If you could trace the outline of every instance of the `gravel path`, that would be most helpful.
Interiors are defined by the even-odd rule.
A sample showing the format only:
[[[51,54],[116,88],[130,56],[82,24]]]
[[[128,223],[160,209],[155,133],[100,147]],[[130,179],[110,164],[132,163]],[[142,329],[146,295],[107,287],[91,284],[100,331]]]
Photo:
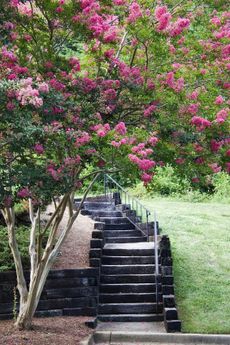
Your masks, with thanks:
[[[80,213],[73,225],[71,230],[61,248],[60,253],[55,264],[54,263],[53,269],[71,269],[84,268],[89,267],[89,259],[90,241],[92,237],[92,232],[94,228],[94,221],[87,216],[82,216]],[[60,230],[66,225],[68,220],[68,215],[66,211],[60,226]],[[52,205],[47,208],[46,214],[50,214],[54,209]]]

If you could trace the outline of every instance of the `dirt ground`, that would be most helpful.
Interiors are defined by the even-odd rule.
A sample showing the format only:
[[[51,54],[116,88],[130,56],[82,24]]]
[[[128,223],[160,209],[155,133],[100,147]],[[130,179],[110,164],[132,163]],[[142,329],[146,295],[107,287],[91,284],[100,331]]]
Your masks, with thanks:
[[[93,330],[84,325],[85,321],[91,319],[88,317],[55,317],[51,318],[34,318],[34,329],[30,331],[15,331],[12,320],[8,321],[0,321],[0,345],[78,345],[82,339],[93,332]],[[52,269],[73,269],[89,267],[89,257],[90,241],[92,237],[93,226],[94,222],[89,217],[85,216],[79,215],[74,224],[68,236],[61,249],[60,255],[58,256],[57,261]],[[66,213],[60,226],[61,227],[65,226],[68,218]],[[44,218],[48,217],[47,215],[53,211],[53,207],[51,205],[47,210]]]
[[[88,317],[55,317],[53,318],[35,318],[34,321],[33,330],[29,331],[18,331],[14,329],[13,322],[12,320],[8,321],[0,321],[0,345],[69,345],[79,345],[81,340],[90,335],[94,331],[83,324],[90,318]]]

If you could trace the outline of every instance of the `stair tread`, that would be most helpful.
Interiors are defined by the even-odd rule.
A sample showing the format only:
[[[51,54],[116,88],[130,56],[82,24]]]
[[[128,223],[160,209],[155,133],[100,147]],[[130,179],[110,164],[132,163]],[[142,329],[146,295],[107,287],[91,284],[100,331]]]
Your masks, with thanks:
[[[164,314],[162,313],[154,313],[148,314],[145,313],[141,314],[137,314],[139,315],[133,314],[111,314],[108,316],[113,317],[124,316],[128,317],[127,316],[131,317],[142,316],[147,316],[145,317],[160,315],[160,316]],[[108,314],[97,314],[100,316],[106,316],[107,318]]]
[[[133,249],[154,249],[154,243],[152,242],[144,242],[142,243],[137,243],[133,244],[125,243],[118,244],[120,243],[114,244],[116,243],[112,244],[106,243],[103,249],[128,249],[126,250]]]

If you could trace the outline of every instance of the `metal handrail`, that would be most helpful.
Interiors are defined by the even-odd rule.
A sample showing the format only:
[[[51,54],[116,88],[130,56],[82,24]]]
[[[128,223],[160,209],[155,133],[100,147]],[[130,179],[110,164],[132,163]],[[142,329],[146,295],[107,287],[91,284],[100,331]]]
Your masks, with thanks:
[[[126,215],[126,216],[129,220],[138,230],[142,232],[145,237],[147,235],[147,239],[149,242],[149,217],[151,214],[149,210],[143,205],[134,197],[133,197],[116,181],[110,176],[108,174],[104,174],[104,181],[105,191],[105,195],[107,195],[107,180],[110,180],[116,187],[118,193],[122,192],[123,193],[125,194],[125,203],[126,205],[127,199],[127,197],[129,202],[131,198],[132,205],[132,209],[134,209],[133,204],[136,203],[136,214],[139,208],[141,209],[141,213],[140,220],[142,219],[142,209],[146,210],[145,211],[146,219],[146,226],[147,234],[143,231],[143,229],[139,226],[137,221],[135,221],[130,217]],[[137,217],[138,219],[138,214]]]

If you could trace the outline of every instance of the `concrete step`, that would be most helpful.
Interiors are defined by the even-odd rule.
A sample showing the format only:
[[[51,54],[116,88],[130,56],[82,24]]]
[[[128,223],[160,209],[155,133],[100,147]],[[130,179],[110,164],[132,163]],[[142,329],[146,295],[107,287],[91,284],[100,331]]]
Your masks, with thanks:
[[[135,225],[134,225],[131,223],[127,223],[113,224],[109,224],[105,223],[104,228],[104,230],[128,230],[135,229]]]
[[[102,256],[101,263],[107,265],[127,265],[146,264],[154,264],[155,262],[155,257],[153,256],[111,256]]]
[[[129,222],[128,218],[124,217],[95,217],[94,220],[96,221],[103,222],[107,224],[130,224],[130,220]]]
[[[102,314],[98,315],[98,321],[111,322],[146,322],[159,321],[163,321],[163,314],[136,314],[138,315],[129,314],[123,315],[125,314],[111,314],[109,315]]]
[[[143,237],[145,236],[141,237],[114,237],[106,238],[106,243],[129,243],[133,242],[131,243],[143,242],[147,242],[147,237]]]
[[[154,293],[121,293],[117,294],[111,293],[104,293],[99,295],[99,303],[125,303],[123,304],[130,303],[139,303],[152,302],[156,302],[156,294]],[[159,299],[161,302],[161,298],[162,296],[160,293],[159,295]]]
[[[107,212],[107,210],[111,211],[116,210],[116,205],[115,207],[114,203],[108,202],[85,202],[84,205],[84,209],[93,210],[103,210],[101,211],[106,210]]]
[[[155,274],[155,265],[150,264],[147,264],[143,265],[102,265],[101,268],[101,274],[112,275],[116,275],[133,274]]]
[[[100,314],[147,314],[151,314],[159,312],[162,312],[162,304],[157,306],[157,304],[155,303],[151,303],[147,302],[145,303],[114,303],[100,304],[98,308],[99,315]]]
[[[155,292],[156,288],[155,289],[155,284],[151,283],[135,283],[130,284],[101,284],[99,290],[100,293],[146,293]]]
[[[131,229],[133,230],[126,230],[122,229],[124,230],[104,230],[103,233],[106,238],[109,237],[135,237],[142,236],[144,235],[140,232],[142,231]]]
[[[130,283],[155,283],[156,279],[155,280],[155,275],[151,274],[127,274],[125,275],[101,275],[100,279],[101,283],[107,284]]]

